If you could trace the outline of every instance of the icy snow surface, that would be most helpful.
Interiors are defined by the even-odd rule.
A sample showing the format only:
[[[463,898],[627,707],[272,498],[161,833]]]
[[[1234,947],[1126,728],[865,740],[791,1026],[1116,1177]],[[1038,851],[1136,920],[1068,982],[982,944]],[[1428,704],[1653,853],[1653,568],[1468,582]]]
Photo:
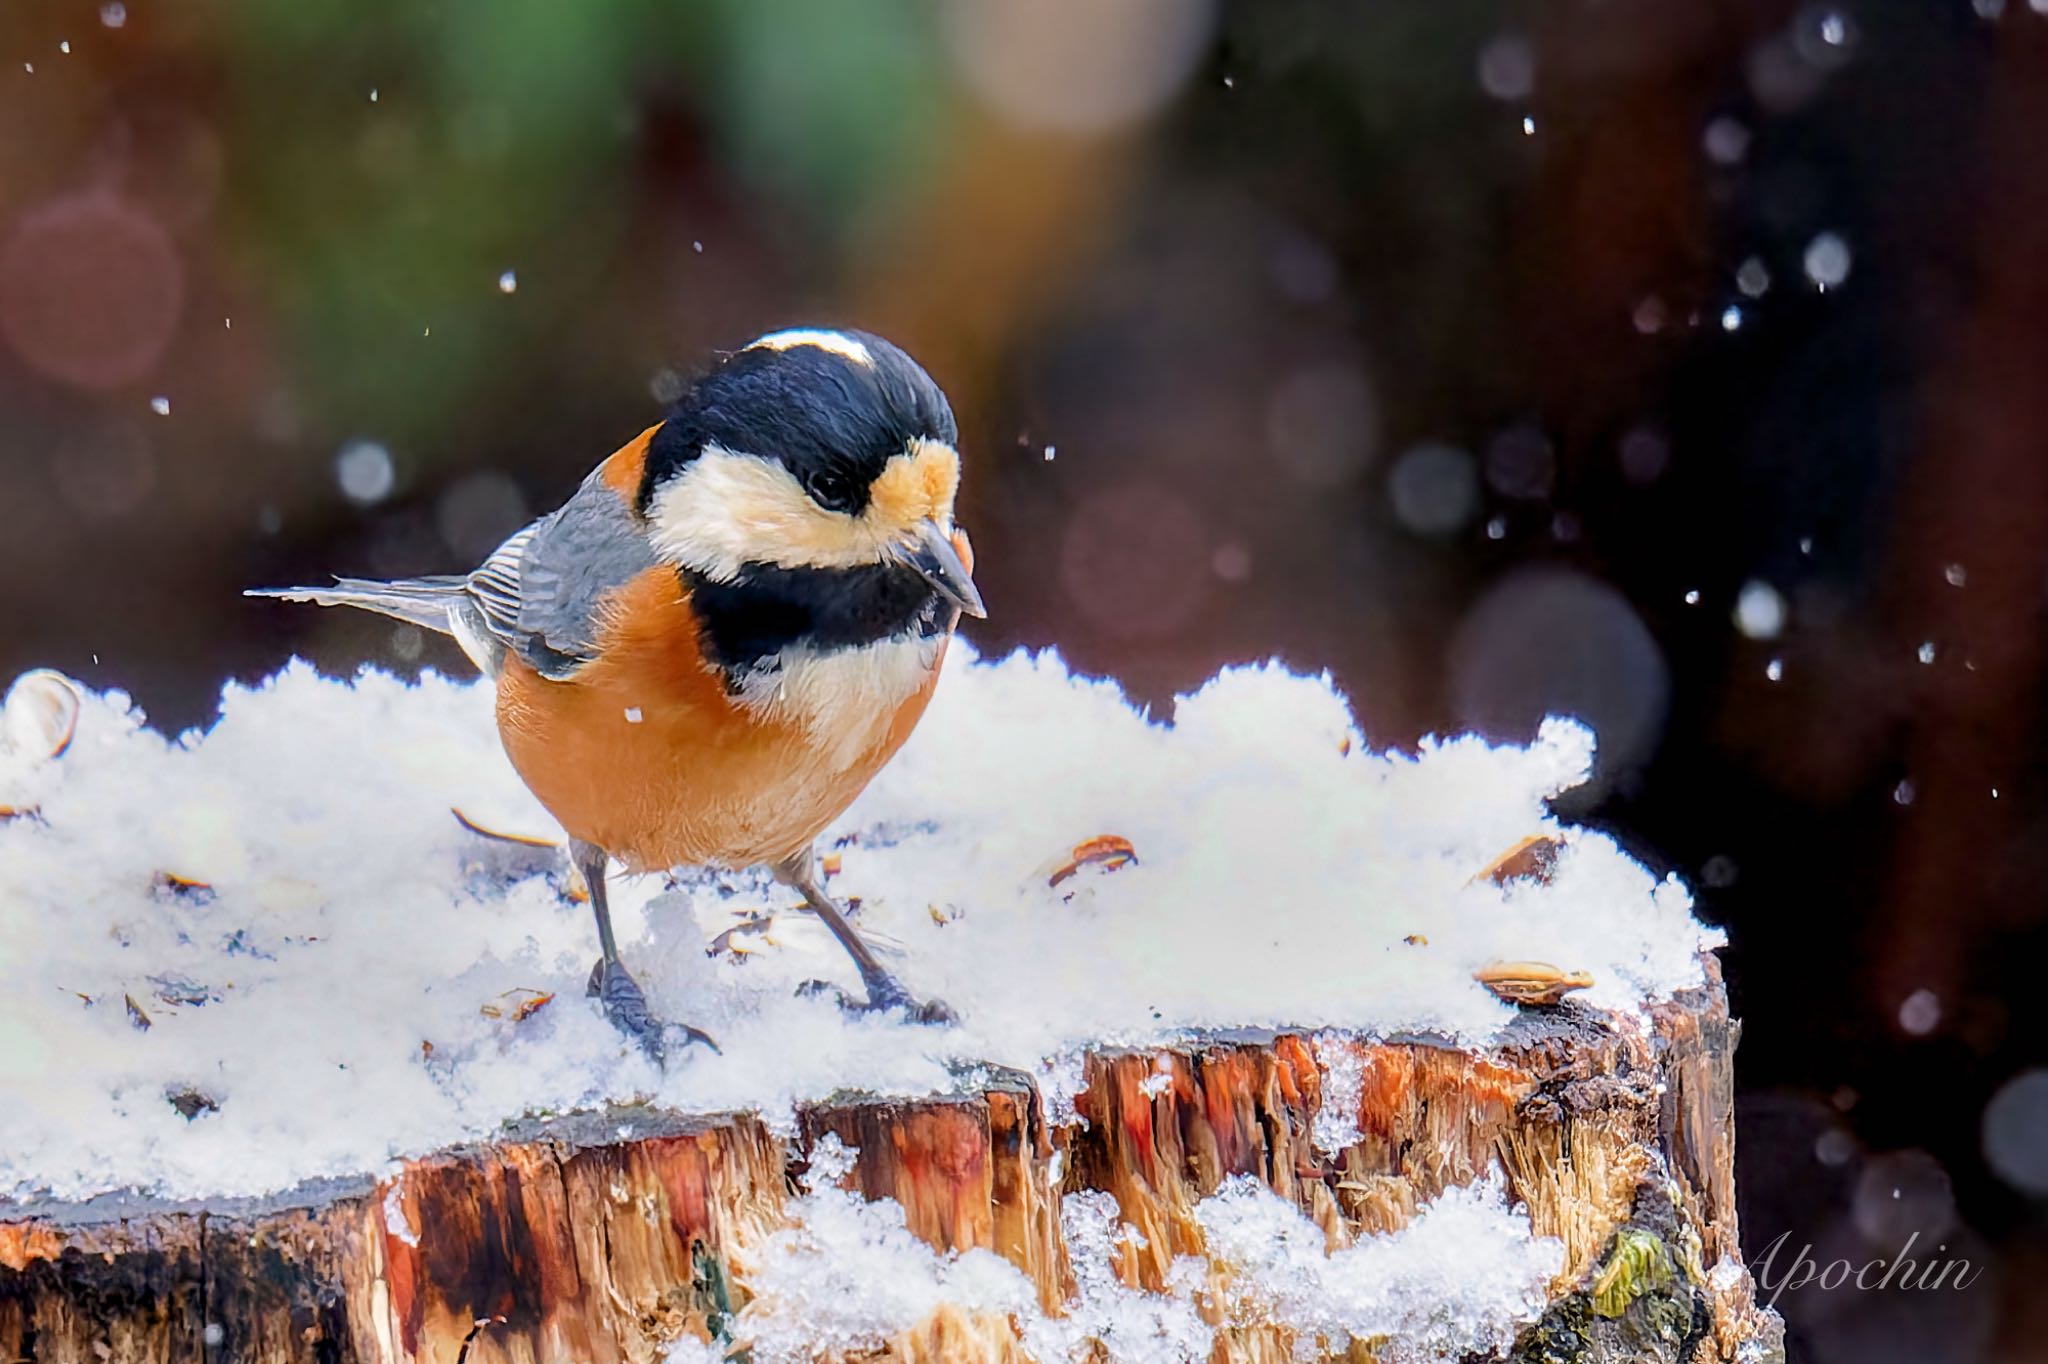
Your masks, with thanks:
[[[846,840],[830,885],[917,992],[947,999],[963,1018],[954,1029],[917,1028],[892,1017],[851,1018],[797,986],[820,976],[856,987],[849,963],[789,893],[750,873],[612,879],[623,950],[659,1011],[712,1032],[724,1054],[690,1051],[661,1074],[607,1025],[582,991],[596,948],[587,907],[565,901],[562,855],[478,837],[449,812],[503,832],[560,838],[499,752],[488,686],[430,678],[414,686],[373,671],[341,684],[296,664],[256,689],[229,688],[211,732],[164,739],[118,693],[89,697],[69,752],[39,766],[0,750],[0,805],[38,811],[0,823],[0,1197],[79,1197],[122,1187],[179,1197],[270,1191],[316,1176],[379,1171],[391,1158],[490,1133],[508,1118],[641,1097],[689,1111],[753,1109],[786,1124],[794,1104],[847,1089],[910,1094],[956,1089],[977,1061],[1036,1071],[1057,1111],[1078,1081],[1082,1043],[1156,1044],[1213,1026],[1435,1032],[1483,1043],[1513,1016],[1470,977],[1489,960],[1534,959],[1594,974],[1590,1003],[1627,1010],[1701,981],[1698,950],[1717,944],[1676,880],[1659,881],[1602,835],[1571,831],[1551,883],[1472,884],[1473,875],[1526,834],[1555,829],[1542,800],[1586,778],[1593,744],[1583,727],[1551,721],[1527,750],[1456,738],[1408,755],[1369,752],[1329,683],[1266,666],[1228,670],[1153,723],[1108,683],[1075,677],[1051,654],[980,663],[957,644],[928,715],[910,743],[822,843]],[[1139,860],[1046,885],[1075,843],[1105,833],[1130,839]],[[216,1103],[188,1121],[166,1095]]]

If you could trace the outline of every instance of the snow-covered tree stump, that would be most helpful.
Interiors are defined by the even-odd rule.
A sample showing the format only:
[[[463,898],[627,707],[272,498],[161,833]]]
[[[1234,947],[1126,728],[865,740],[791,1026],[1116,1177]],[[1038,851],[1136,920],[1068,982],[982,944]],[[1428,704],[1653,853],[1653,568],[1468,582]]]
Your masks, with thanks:
[[[591,940],[558,846],[498,747],[487,687],[367,674],[345,685],[294,667],[255,690],[229,689],[213,730],[172,743],[146,729],[125,698],[31,673],[0,709],[0,1364],[195,1360],[290,1364],[741,1364],[1253,1364],[1513,1359],[1523,1364],[1762,1364],[1778,1347],[1740,1258],[1732,1186],[1732,1022],[1691,896],[1597,831],[1562,827],[1545,802],[1591,774],[1591,735],[1553,720],[1522,748],[1454,737],[1400,755],[1371,752],[1327,680],[1234,668],[1175,705],[1170,727],[1046,657],[975,663],[963,642],[917,735],[829,836],[825,867],[871,937],[960,1013],[954,1028],[845,1015],[804,983],[846,974],[845,957],[779,886],[744,874],[613,879],[620,936],[657,1009],[720,1038],[658,1071],[581,997]],[[1318,1031],[1229,1031],[1237,1023],[1294,1019]]]
[[[782,1338],[815,1320],[819,1357],[957,1363],[1026,1360],[1023,1317],[1057,1322],[1076,1297],[1077,1269],[1062,1227],[1062,1196],[1102,1190],[1134,1231],[1113,1242],[1112,1266],[1121,1284],[1160,1293],[1173,1283],[1212,1330],[1214,1362],[1417,1358],[1401,1339],[1313,1339],[1314,1327],[1244,1312],[1230,1265],[1212,1260],[1192,1290],[1174,1261],[1211,1254],[1196,1206],[1234,1176],[1250,1177],[1308,1215],[1334,1248],[1402,1227],[1440,1194],[1504,1169],[1508,1196],[1564,1253],[1539,1321],[1519,1328],[1508,1357],[1531,1363],[1766,1360],[1779,1352],[1776,1318],[1757,1307],[1738,1245],[1733,1183],[1732,1054],[1737,1033],[1712,967],[1708,985],[1651,1011],[1654,1028],[1575,1003],[1526,1010],[1495,1047],[1471,1052],[1420,1037],[1374,1042],[1283,1034],[1206,1037],[1169,1050],[1103,1051],[1088,1058],[1078,1122],[1052,1127],[1027,1083],[913,1101],[852,1098],[805,1109],[793,1137],[776,1136],[758,1118],[690,1116],[635,1109],[555,1120],[413,1162],[387,1181],[316,1185],[268,1199],[188,1206],[123,1199],[0,1211],[0,1360],[400,1364],[745,1358],[762,1303],[753,1266],[794,1217],[798,1176],[821,1147],[857,1149],[845,1188],[899,1204],[910,1232],[938,1252],[991,1251],[1023,1274],[1038,1300],[1003,1310],[940,1301],[880,1344],[844,1355],[829,1302],[780,1304]],[[1102,1359],[1175,1357],[1123,1338],[1098,1347]]]

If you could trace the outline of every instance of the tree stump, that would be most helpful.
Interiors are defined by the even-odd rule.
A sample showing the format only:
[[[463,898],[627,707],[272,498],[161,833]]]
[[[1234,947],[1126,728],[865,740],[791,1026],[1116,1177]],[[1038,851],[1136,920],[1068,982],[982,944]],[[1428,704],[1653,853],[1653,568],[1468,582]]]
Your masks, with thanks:
[[[991,1250],[1027,1276],[1046,1312],[1057,1313],[1074,1287],[1058,1209],[1064,1193],[1106,1190],[1139,1236],[1122,1242],[1116,1273],[1129,1286],[1160,1290],[1174,1257],[1203,1250],[1192,1208],[1230,1176],[1251,1176],[1303,1210],[1335,1246],[1405,1225],[1421,1205],[1498,1167],[1539,1235],[1560,1238],[1565,1258],[1542,1319],[1522,1330],[1510,1358],[1532,1364],[1764,1360],[1783,1356],[1776,1316],[1757,1307],[1738,1244],[1733,1184],[1732,1057],[1737,1033],[1711,960],[1708,986],[1651,1011],[1653,1026],[1572,1003],[1525,1010],[1495,1047],[1469,1052],[1423,1036],[1363,1042],[1292,1034],[1212,1035],[1166,1049],[1104,1050],[1088,1057],[1078,1122],[1052,1127],[1027,1082],[919,1100],[851,1098],[806,1109],[788,1137],[750,1116],[700,1117],[633,1108],[522,1125],[493,1142],[412,1160],[393,1178],[306,1186],[272,1198],[188,1206],[119,1195],[67,1206],[0,1207],[0,1361],[247,1361],[251,1364],[494,1364],[498,1361],[652,1361],[685,1336],[745,1359],[748,1248],[786,1222],[795,1174],[827,1132],[859,1152],[846,1184],[869,1198],[896,1199],[912,1232],[940,1251]],[[857,1357],[952,1364],[1027,1359],[1010,1320],[945,1308]],[[1303,1358],[1284,1326],[1217,1322],[1216,1364]],[[1333,1155],[1312,1140],[1333,1057],[1356,1082],[1356,1141]],[[1370,1361],[1383,1340],[1318,1357]]]

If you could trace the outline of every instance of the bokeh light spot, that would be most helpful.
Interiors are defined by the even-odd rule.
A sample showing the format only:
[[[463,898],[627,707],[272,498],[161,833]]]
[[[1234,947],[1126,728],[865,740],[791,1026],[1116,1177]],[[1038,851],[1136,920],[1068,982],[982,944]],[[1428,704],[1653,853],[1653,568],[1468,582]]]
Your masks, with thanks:
[[[1399,457],[1389,474],[1389,492],[1396,517],[1410,532],[1437,537],[1455,531],[1467,524],[1479,507],[1479,479],[1474,459],[1467,452],[1447,445],[1430,443],[1414,447]]]
[[[1703,135],[1703,147],[1709,159],[1720,165],[1731,166],[1741,163],[1747,155],[1752,135],[1747,126],[1733,116],[1723,115],[1710,120]]]
[[[83,389],[104,389],[132,382],[149,373],[161,359],[176,326],[184,293],[184,268],[168,235],[149,214],[109,195],[94,193],[53,202],[24,216],[0,253],[0,329],[18,355],[40,374]]]
[[[345,445],[336,457],[335,472],[338,485],[346,497],[359,504],[368,505],[381,501],[391,492],[395,482],[395,469],[390,453],[383,445],[368,440],[358,440]]]
[[[648,387],[651,398],[664,407],[671,405],[681,397],[686,387],[685,379],[678,371],[669,367],[662,367],[651,374]]]
[[[1061,546],[1061,574],[1066,593],[1087,620],[1109,635],[1135,638],[1167,636],[1187,625],[1205,600],[1213,571],[1212,552],[1201,514],[1180,495],[1157,483],[1135,482],[1103,489],[1080,504],[1067,523]]]
[[[1803,271],[1816,288],[1823,291],[1839,287],[1848,278],[1852,263],[1852,254],[1845,240],[1836,233],[1824,232],[1815,237],[1808,245],[1803,256]]]
[[[995,114],[1021,127],[1092,133],[1123,126],[1156,113],[1189,78],[1216,20],[1213,0],[1121,0],[1109,6],[1090,0],[953,0],[944,7],[945,35],[959,76],[967,88]]]
[[[1940,1023],[1942,1010],[1939,998],[1933,991],[1924,988],[1915,990],[1902,1001],[1898,1013],[1900,1026],[1910,1035],[1925,1036],[1932,1033]]]
[[[1500,432],[1488,443],[1485,454],[1485,478],[1488,485],[1503,496],[1526,500],[1540,500],[1549,497],[1554,484],[1555,460],[1550,441],[1540,430],[1530,426],[1516,426]]]
[[[1982,1146],[1987,1163],[2004,1182],[2031,1195],[2048,1197],[2048,1067],[2025,1070],[2006,1082],[1987,1104],[1982,1120]]]
[[[1924,1150],[1904,1150],[1869,1157],[1859,1176],[1852,1203],[1852,1215],[1858,1231],[1874,1249],[1894,1251],[1916,1235],[1924,1242],[1936,1243],[1956,1225],[1956,1212],[1950,1176],[1940,1163]]]
[[[1248,579],[1252,570],[1252,555],[1247,546],[1237,541],[1227,541],[1217,547],[1212,557],[1212,568],[1218,577],[1227,582],[1241,582]]]
[[[1763,640],[1778,638],[1786,625],[1787,609],[1785,599],[1774,586],[1761,580],[1751,580],[1743,585],[1738,595],[1733,619],[1739,631],[1748,638]]]
[[[1534,89],[1536,66],[1535,53],[1527,39],[1516,33],[1503,33],[1490,40],[1479,54],[1478,69],[1480,85],[1489,96],[1502,101],[1525,99]]]
[[[1277,461],[1295,481],[1312,488],[1331,488],[1355,478],[1377,453],[1379,416],[1377,402],[1363,375],[1353,365],[1323,364],[1294,371],[1281,381],[1269,402],[1266,423],[1269,446]]]
[[[1628,601],[1610,585],[1570,570],[1540,569],[1512,576],[1486,593],[1461,620],[1449,648],[1450,683],[1458,720],[1492,738],[1527,742],[1546,715],[1572,715],[1589,725],[1597,736],[1596,787],[1647,762],[1660,741],[1669,700],[1670,680],[1667,666],[1652,636]]]
[[[1855,1138],[1845,1130],[1838,1128],[1831,1128],[1820,1135],[1815,1141],[1814,1154],[1820,1163],[1831,1168],[1845,1167],[1856,1156],[1858,1148]]]
[[[1324,243],[1299,231],[1290,230],[1281,234],[1271,253],[1268,263],[1268,272],[1275,288],[1284,297],[1296,303],[1315,304],[1326,302],[1335,294],[1340,282],[1340,268],[1334,256]]]

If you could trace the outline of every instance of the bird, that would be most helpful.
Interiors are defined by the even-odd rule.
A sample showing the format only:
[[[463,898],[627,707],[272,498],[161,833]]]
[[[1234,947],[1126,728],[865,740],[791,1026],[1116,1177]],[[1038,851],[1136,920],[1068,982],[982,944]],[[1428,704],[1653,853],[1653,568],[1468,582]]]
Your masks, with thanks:
[[[907,352],[866,330],[802,327],[773,331],[715,359],[653,424],[596,466],[563,505],[514,533],[470,573],[382,581],[338,576],[330,587],[252,588],[248,595],[367,610],[452,636],[495,687],[495,722],[517,775],[568,834],[569,854],[589,891],[600,953],[587,987],[613,1025],[662,1064],[674,1037],[717,1046],[702,1030],[658,1020],[620,954],[608,906],[606,871],[765,867],[815,913],[854,961],[866,998],[838,993],[848,1009],[903,1010],[918,1023],[952,1022],[944,1001],[919,999],[879,960],[823,886],[813,845],[911,735],[932,696],[947,646],[962,616],[986,617],[968,538],[953,520],[961,470],[957,424],[944,392]]]

